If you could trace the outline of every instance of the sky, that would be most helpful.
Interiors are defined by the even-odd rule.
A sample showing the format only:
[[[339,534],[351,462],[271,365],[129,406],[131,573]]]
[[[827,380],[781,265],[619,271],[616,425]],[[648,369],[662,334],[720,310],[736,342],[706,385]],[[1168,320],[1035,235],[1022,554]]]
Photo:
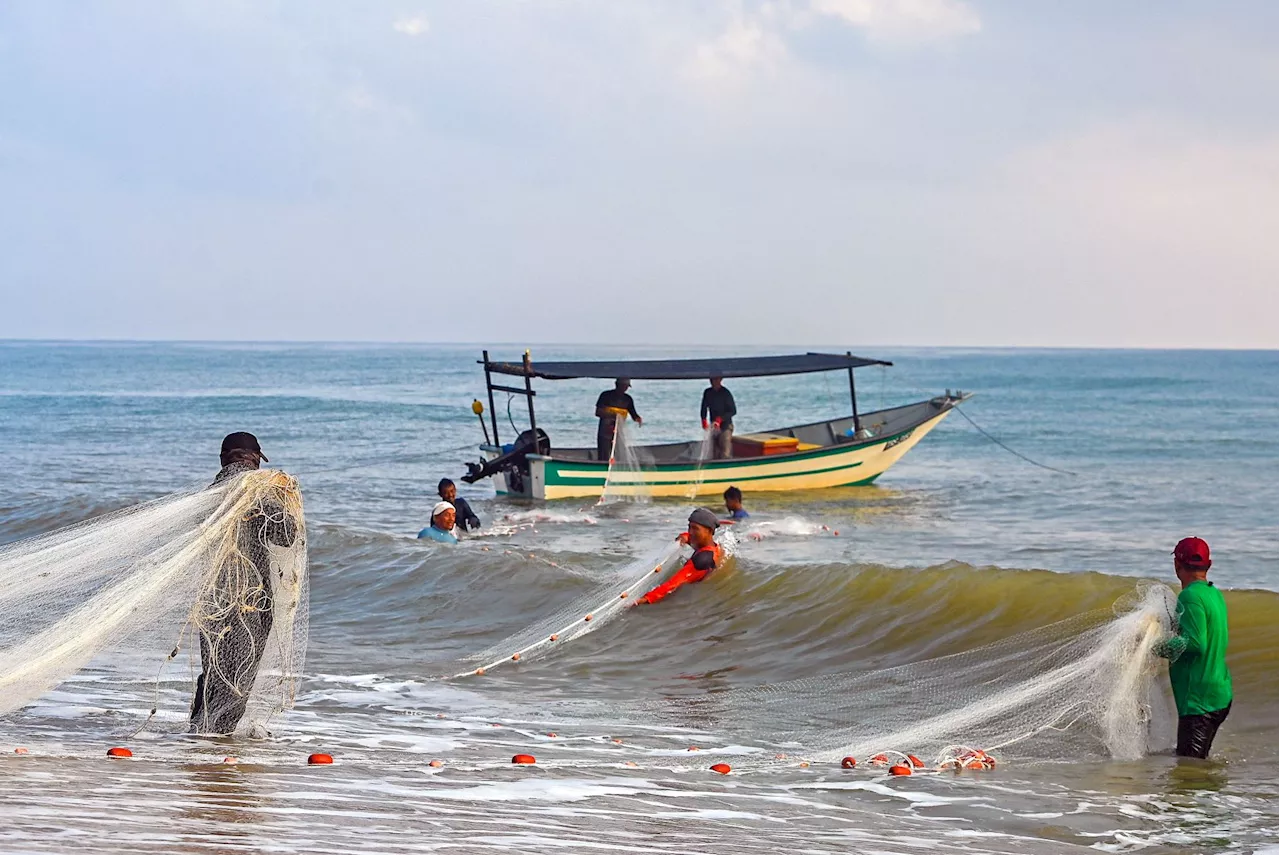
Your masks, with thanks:
[[[477,0],[438,2],[80,2],[7,0],[0,20],[0,338],[415,341],[535,343],[873,345],[1277,348],[1278,330],[1278,10],[1272,2],[1144,2],[928,0]]]

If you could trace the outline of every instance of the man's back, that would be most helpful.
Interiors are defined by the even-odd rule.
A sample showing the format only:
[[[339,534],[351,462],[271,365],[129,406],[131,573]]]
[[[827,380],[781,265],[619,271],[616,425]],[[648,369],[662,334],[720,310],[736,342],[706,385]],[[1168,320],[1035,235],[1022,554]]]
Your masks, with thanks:
[[[1179,630],[1176,640],[1181,651],[1169,667],[1171,683],[1180,716],[1199,715],[1224,709],[1231,703],[1233,695],[1231,676],[1225,660],[1228,644],[1228,622],[1225,601],[1220,591],[1207,581],[1195,581],[1185,587],[1178,596]]]

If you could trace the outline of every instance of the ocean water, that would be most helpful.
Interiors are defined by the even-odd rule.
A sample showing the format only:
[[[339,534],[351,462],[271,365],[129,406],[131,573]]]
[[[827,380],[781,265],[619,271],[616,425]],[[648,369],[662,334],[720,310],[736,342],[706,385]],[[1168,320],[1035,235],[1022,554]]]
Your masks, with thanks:
[[[264,740],[204,740],[147,731],[131,739],[135,760],[108,763],[101,754],[137,727],[134,691],[87,672],[0,726],[0,843],[6,851],[203,851],[219,847],[316,851],[554,852],[605,848],[641,852],[748,851],[876,852],[1275,851],[1277,811],[1278,370],[1276,352],[885,349],[864,353],[896,364],[857,372],[863,412],[961,389],[977,393],[963,411],[1012,448],[1065,474],[1012,457],[954,414],[872,487],[790,494],[746,494],[755,536],[743,536],[732,568],[646,612],[627,614],[551,653],[467,681],[437,679],[615,577],[680,531],[689,503],[669,501],[596,507],[589,500],[538,504],[495,496],[490,485],[461,486],[487,528],[455,548],[416,541],[442,475],[459,479],[483,435],[469,403],[484,394],[477,347],[260,344],[113,344],[0,342],[0,543],[16,541],[211,479],[223,433],[253,430],[274,466],[299,476],[306,501],[311,548],[311,646],[300,700]],[[808,748],[778,741],[797,721],[741,728],[714,715],[695,724],[658,721],[643,713],[664,697],[732,698],[737,691],[899,666],[970,649],[1113,604],[1145,579],[1173,583],[1169,552],[1179,537],[1203,536],[1214,548],[1213,581],[1228,592],[1236,702],[1208,764],[1180,763],[1161,753],[1122,763],[1097,754],[1002,765],[990,773],[902,778],[799,761]],[[848,412],[848,383],[839,375],[726,381],[737,397],[739,431],[770,429]],[[646,443],[696,438],[700,384],[638,382],[633,389]],[[592,445],[597,380],[538,384],[537,417],[555,446]],[[674,356],[668,349],[536,346],[534,359]],[[528,424],[524,402],[497,399],[502,440]],[[312,749],[334,753],[334,767],[308,770],[302,761]],[[713,756],[740,770],[725,778],[705,771]],[[536,767],[512,768],[514,752],[537,754]],[[519,347],[491,348],[494,358],[519,358]]]

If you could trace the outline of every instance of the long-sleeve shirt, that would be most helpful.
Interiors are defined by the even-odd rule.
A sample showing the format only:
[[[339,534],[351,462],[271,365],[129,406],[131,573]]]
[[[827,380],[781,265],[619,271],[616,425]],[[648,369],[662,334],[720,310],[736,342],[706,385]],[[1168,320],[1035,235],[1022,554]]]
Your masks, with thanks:
[[[1178,627],[1176,635],[1156,646],[1155,654],[1172,660],[1169,666],[1170,680],[1179,716],[1198,715],[1222,710],[1230,704],[1233,698],[1232,680],[1225,659],[1228,643],[1228,622],[1225,601],[1220,591],[1207,581],[1197,580],[1183,589],[1178,597]]]
[[[700,415],[702,419],[720,419],[723,427],[731,427],[733,418],[736,414],[736,405],[732,394],[726,387],[707,387],[704,391],[701,402]]]
[[[683,585],[702,581],[716,566],[720,555],[719,546],[710,546],[696,551],[686,563],[671,578],[644,594],[638,601],[650,604],[656,603]]]

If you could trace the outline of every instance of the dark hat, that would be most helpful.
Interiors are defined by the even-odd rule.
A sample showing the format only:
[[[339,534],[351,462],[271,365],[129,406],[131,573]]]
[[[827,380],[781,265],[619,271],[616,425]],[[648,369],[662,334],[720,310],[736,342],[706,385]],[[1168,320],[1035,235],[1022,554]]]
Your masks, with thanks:
[[[258,454],[264,462],[269,462],[268,458],[263,453],[255,434],[240,431],[229,434],[222,440],[221,453],[224,456],[233,451],[246,450]]]
[[[690,523],[697,524],[709,529],[713,530],[719,526],[719,520],[715,513],[705,508],[698,508],[693,511],[688,519]]]
[[[1197,537],[1188,537],[1179,541],[1172,553],[1179,562],[1189,568],[1196,570],[1208,570],[1212,563],[1208,544],[1203,540]]]

